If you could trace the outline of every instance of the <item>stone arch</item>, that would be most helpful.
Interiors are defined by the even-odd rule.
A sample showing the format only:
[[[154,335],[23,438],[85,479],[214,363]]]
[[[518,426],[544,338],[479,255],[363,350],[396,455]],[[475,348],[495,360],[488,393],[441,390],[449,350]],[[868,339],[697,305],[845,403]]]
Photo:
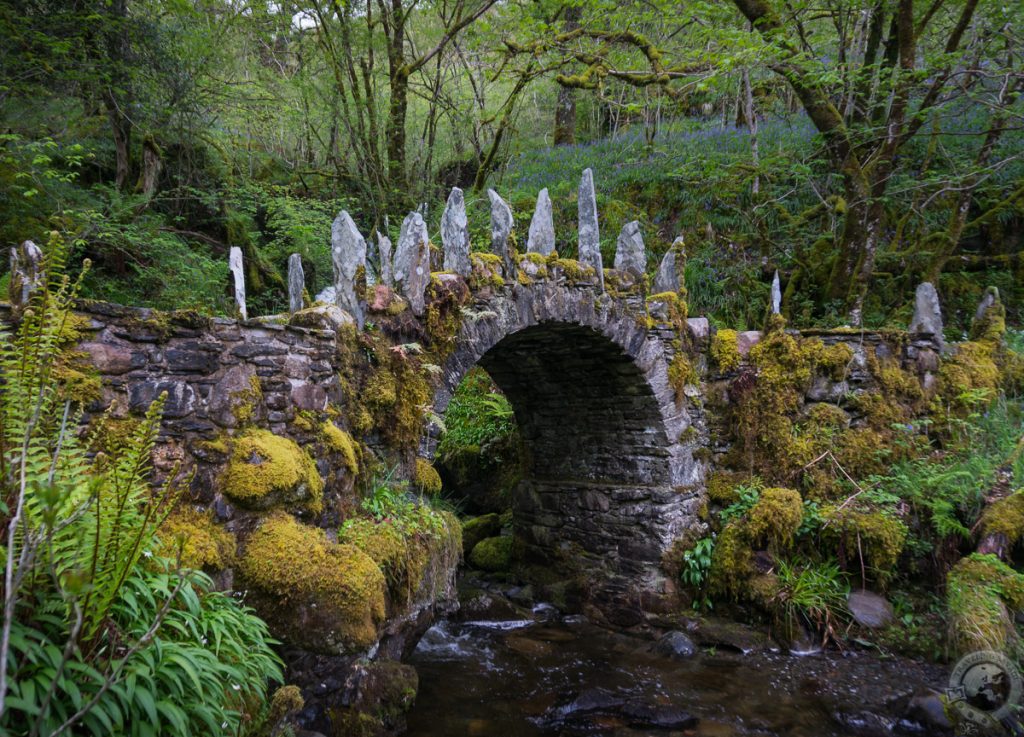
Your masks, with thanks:
[[[443,366],[443,381],[435,397],[435,411],[443,412],[457,386],[472,366],[481,365],[509,397],[522,433],[527,455],[527,477],[516,499],[517,526],[530,550],[542,556],[568,541],[601,558],[612,578],[626,575],[646,589],[657,586],[660,558],[683,531],[699,523],[694,514],[703,473],[701,464],[694,459],[689,401],[680,401],[667,376],[674,347],[655,330],[649,329],[642,303],[634,305],[582,288],[545,281],[528,285],[515,284],[474,303],[459,329],[454,349]]]

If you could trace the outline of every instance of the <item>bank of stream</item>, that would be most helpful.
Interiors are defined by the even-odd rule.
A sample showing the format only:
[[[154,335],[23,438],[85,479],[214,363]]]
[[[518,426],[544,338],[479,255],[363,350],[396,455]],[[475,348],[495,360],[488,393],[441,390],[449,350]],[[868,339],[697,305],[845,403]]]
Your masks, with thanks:
[[[949,679],[945,667],[863,651],[829,651],[797,656],[783,651],[763,633],[731,623],[710,621],[668,634],[658,631],[621,632],[598,627],[580,615],[564,615],[548,604],[524,601],[507,588],[501,593],[492,590],[450,619],[439,623],[424,636],[411,661],[419,673],[420,692],[408,719],[410,737],[438,737],[444,735],[531,737],[543,735],[696,735],[707,737],[784,735],[791,737],[892,734],[943,734],[943,715],[937,694]],[[512,604],[502,593],[510,593],[518,605]]]

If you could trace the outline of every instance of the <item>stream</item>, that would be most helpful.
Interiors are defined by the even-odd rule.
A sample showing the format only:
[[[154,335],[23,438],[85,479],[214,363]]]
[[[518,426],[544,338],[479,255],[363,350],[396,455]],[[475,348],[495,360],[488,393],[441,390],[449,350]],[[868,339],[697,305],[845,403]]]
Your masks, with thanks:
[[[937,734],[934,691],[945,687],[949,675],[944,667],[862,651],[828,652],[798,656],[785,653],[755,630],[744,631],[731,624],[709,625],[691,633],[697,645],[692,653],[675,651],[651,635],[623,633],[595,626],[581,616],[562,616],[551,606],[539,603],[531,609],[501,609],[505,616],[441,622],[426,633],[411,660],[420,676],[420,692],[408,719],[410,737],[472,736],[527,737],[542,735],[697,735],[704,737],[783,735],[798,737],[889,734]],[[676,634],[673,643],[686,645],[690,639]]]

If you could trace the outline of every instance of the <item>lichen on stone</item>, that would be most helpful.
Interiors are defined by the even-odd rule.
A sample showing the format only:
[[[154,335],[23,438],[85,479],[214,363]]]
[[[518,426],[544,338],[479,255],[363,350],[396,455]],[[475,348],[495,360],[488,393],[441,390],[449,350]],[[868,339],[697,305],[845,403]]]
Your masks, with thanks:
[[[264,509],[283,504],[300,504],[316,513],[322,509],[323,482],[312,458],[292,440],[274,434],[268,430],[253,428],[231,439],[231,456],[220,480],[222,491],[233,500],[256,509]]]

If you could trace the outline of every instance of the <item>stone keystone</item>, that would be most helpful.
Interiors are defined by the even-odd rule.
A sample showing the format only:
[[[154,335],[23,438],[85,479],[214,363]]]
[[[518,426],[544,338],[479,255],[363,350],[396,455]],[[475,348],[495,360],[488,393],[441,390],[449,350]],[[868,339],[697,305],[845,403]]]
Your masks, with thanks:
[[[289,256],[288,265],[289,312],[293,314],[302,310],[304,306],[303,294],[305,285],[304,282],[304,270],[302,264],[301,255],[294,253]]]
[[[242,250],[238,247],[231,247],[229,253],[229,268],[233,278],[234,290],[234,297],[237,310],[240,315],[242,320],[247,320],[245,281]]]
[[[365,317],[357,295],[358,280],[365,277],[367,244],[348,212],[343,210],[338,215],[332,224],[331,239],[336,304],[354,317],[358,328],[362,329]]]
[[[415,315],[422,315],[425,307],[425,292],[431,278],[430,269],[429,237],[427,227],[420,213],[414,212],[408,215],[403,222],[394,258],[394,279],[400,291],[409,301]]]
[[[771,314],[781,314],[781,300],[782,296],[781,291],[780,279],[778,270],[776,270],[772,281],[770,303]]]
[[[602,258],[600,248],[600,238],[596,200],[592,170],[588,168],[583,171],[579,187],[578,200],[578,247],[579,261],[582,265],[592,267],[595,271],[599,290],[604,292],[604,280]]]
[[[527,249],[528,251],[547,256],[553,252],[555,247],[555,236],[553,220],[553,208],[547,187],[539,192],[534,213],[529,227]]]
[[[941,348],[943,341],[943,323],[938,295],[934,285],[928,282],[924,282],[918,285],[915,294],[915,305],[912,319],[908,331],[912,334],[931,334]]]
[[[15,308],[23,308],[27,306],[33,293],[42,286],[43,278],[41,263],[43,255],[41,250],[32,240],[26,240],[16,247],[10,248],[10,267],[9,300]]]
[[[631,272],[638,277],[642,277],[646,271],[646,253],[639,222],[634,220],[623,226],[617,240],[614,262],[614,269]]]
[[[511,247],[509,242],[513,228],[513,214],[509,205],[492,189],[488,189],[488,195],[491,205],[491,226],[492,252],[501,257],[506,276],[510,278],[515,274],[515,265],[512,258]]]
[[[472,268],[469,255],[470,251],[470,243],[466,210],[463,191],[459,187],[454,187],[449,196],[441,220],[441,237],[444,254],[444,269],[466,277],[470,275]]]
[[[673,243],[665,254],[659,265],[653,284],[653,293],[680,292],[681,282],[679,268],[681,264],[677,263],[677,258],[684,255],[684,242],[682,237],[678,237]]]
[[[390,239],[379,231],[376,232],[379,261],[379,269],[380,283],[390,288],[394,285],[392,262],[392,243]]]

